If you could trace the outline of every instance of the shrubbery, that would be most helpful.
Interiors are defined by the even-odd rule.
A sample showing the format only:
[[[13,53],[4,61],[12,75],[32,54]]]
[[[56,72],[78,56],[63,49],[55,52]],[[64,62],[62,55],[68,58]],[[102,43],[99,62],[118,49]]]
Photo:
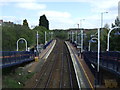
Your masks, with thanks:
[[[44,43],[44,33],[45,31],[48,32],[50,31],[45,28],[41,26],[37,26],[33,29],[29,29],[29,28],[22,25],[19,25],[13,24],[11,25],[6,25],[0,26],[1,28],[2,26],[2,50],[5,51],[16,51],[16,43],[19,38],[24,38],[26,39],[28,43],[28,47],[35,46],[36,44],[36,34],[38,30],[39,36],[39,43]],[[19,44],[19,50],[25,50],[25,43],[22,41],[20,41]]]

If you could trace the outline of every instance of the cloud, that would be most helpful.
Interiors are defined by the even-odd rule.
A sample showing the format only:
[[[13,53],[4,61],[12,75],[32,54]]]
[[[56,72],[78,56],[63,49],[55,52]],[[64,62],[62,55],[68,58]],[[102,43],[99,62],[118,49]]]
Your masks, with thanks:
[[[55,11],[41,11],[37,14],[40,15],[44,14],[47,15],[48,17],[61,18],[67,18],[71,17],[71,14],[67,12],[63,12]]]
[[[44,10],[42,12],[42,10],[37,14],[40,16],[44,14],[45,14],[50,22],[50,28],[69,28],[75,26],[73,27],[78,27],[73,25],[81,19],[79,18],[82,18],[87,19],[83,22],[82,26],[86,28],[95,28],[100,26],[101,14],[101,12],[107,11],[108,13],[109,14],[104,14],[104,24],[107,23],[110,25],[111,25],[112,21],[113,23],[115,19],[118,13],[117,14],[118,10],[117,8],[118,6],[118,1],[120,0],[0,0],[0,2],[7,2],[5,3],[13,2],[17,2],[17,5],[16,6],[18,7],[32,10],[46,9],[46,5],[44,4],[40,4],[37,2],[54,2],[52,3],[57,2],[77,2],[81,4],[81,2],[82,2],[86,3],[90,5],[91,12],[89,13],[92,13],[84,16],[86,17],[82,17],[76,18],[78,17],[73,17],[71,13],[67,12],[63,12],[51,10],[50,11],[48,7],[46,11]],[[29,22],[35,22],[30,19],[31,21]],[[92,14],[94,15],[91,15]]]
[[[101,26],[101,14],[97,14],[93,15],[85,17],[86,20],[83,22],[83,27],[88,28],[100,28]],[[106,23],[110,26],[111,29],[111,24],[114,23],[115,20],[117,15],[115,12],[114,14],[111,12],[108,13],[103,15],[103,28]]]
[[[0,2],[89,2],[94,0],[0,0]]]
[[[0,2],[8,2],[6,3],[11,2],[36,2],[36,0],[0,0]]]
[[[55,29],[55,28],[59,28],[59,29],[63,27],[64,28],[68,28],[68,26],[74,23],[72,20],[71,14],[67,12],[55,11],[41,11],[37,14],[40,16],[44,14],[45,14],[48,19],[50,24],[50,28]]]
[[[113,0],[115,1],[111,0],[98,0],[90,2],[92,9],[93,12],[103,12],[108,11],[113,12],[110,10],[115,10],[118,6],[118,4],[119,0]],[[116,11],[117,11],[117,10],[116,9]]]
[[[1,19],[8,22],[9,21],[13,22],[17,24],[22,24],[22,19],[20,18],[18,18],[14,16],[0,16],[1,17],[3,18]]]
[[[32,10],[45,9],[46,7],[46,5],[44,4],[32,3],[19,3],[15,5],[18,7],[28,9]]]
[[[9,4],[10,3],[5,2],[1,2],[0,5],[1,6],[5,6]]]

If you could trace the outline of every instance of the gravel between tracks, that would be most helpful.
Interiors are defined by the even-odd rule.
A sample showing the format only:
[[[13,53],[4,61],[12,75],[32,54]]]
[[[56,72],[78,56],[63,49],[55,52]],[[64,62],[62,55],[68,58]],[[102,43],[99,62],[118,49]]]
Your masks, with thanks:
[[[75,73],[73,67],[72,62],[70,58],[69,53],[65,44],[64,45],[64,41],[58,39],[56,43],[56,45],[53,50],[52,52],[42,67],[40,68],[43,68],[32,77],[34,78],[32,78],[26,83],[25,88],[78,88],[77,83],[76,76],[75,78]]]

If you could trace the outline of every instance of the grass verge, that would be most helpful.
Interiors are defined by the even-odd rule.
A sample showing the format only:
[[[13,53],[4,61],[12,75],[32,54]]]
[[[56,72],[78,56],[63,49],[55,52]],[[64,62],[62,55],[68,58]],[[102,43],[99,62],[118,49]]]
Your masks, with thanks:
[[[6,72],[4,76],[4,72],[2,78],[3,78],[2,83],[3,81],[2,86],[4,88],[23,88],[25,84],[26,81],[32,77],[35,73],[33,72],[29,73],[25,71],[21,68],[16,69],[14,72],[11,72],[7,74],[6,75]]]

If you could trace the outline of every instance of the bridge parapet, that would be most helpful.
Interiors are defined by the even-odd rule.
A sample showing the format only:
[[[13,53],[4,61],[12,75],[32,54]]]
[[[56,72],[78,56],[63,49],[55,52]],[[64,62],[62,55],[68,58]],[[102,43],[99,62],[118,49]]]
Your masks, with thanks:
[[[109,70],[109,71],[118,75],[120,75],[120,52],[118,51],[109,51],[111,52],[106,51],[104,52],[100,52],[100,67],[105,68],[103,69]],[[97,65],[97,52],[93,52],[89,51],[87,52],[83,52],[84,59],[86,62],[87,63],[90,65],[91,64]]]
[[[24,51],[1,51],[0,53],[1,57],[0,55],[0,60],[1,64],[0,62],[0,68],[3,68],[12,66],[23,63],[24,62],[26,62],[34,60],[35,54],[34,56],[34,52],[30,51],[32,52]]]

